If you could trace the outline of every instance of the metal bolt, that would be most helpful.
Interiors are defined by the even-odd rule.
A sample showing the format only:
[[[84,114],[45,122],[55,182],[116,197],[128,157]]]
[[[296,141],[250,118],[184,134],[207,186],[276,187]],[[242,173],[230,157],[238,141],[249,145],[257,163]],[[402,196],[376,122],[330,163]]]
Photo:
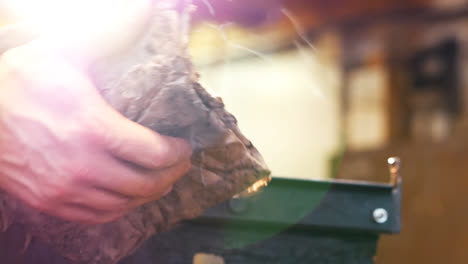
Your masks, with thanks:
[[[388,158],[388,164],[391,165],[396,165],[399,160],[399,159],[395,157],[392,157]]]
[[[401,181],[400,171],[400,167],[401,161],[400,163],[400,158],[396,157],[389,157],[387,161],[389,166],[390,174],[390,184],[394,185],[392,186],[397,186]]]
[[[388,213],[385,209],[381,208],[378,208],[373,211],[373,218],[376,223],[381,224],[386,223],[388,219]]]

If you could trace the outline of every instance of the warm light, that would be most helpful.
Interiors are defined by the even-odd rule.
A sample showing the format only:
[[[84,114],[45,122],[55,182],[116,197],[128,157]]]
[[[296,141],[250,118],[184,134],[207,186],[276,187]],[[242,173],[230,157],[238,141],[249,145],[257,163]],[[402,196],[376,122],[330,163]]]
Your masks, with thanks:
[[[125,42],[127,42],[140,31],[142,30],[144,23],[150,14],[151,0],[77,0],[73,1],[59,0],[6,0],[7,9],[19,20],[29,25],[31,29],[47,37],[50,44],[76,48],[74,51],[82,49],[84,53],[90,51],[86,49],[98,49],[106,51],[109,49],[114,49]]]
[[[256,193],[264,187],[268,186],[272,179],[272,177],[270,174],[269,176],[259,180],[252,185],[244,191],[232,197],[235,198],[245,198],[255,194]]]
[[[72,1],[56,0],[8,0],[6,3],[7,7],[12,13],[16,17],[21,20],[29,23],[36,28],[44,32],[61,31],[77,26],[78,24],[83,27],[90,27],[89,23],[96,22],[97,19],[101,14],[108,15],[107,11],[113,2],[118,5],[123,1],[101,0],[97,1],[89,0]]]

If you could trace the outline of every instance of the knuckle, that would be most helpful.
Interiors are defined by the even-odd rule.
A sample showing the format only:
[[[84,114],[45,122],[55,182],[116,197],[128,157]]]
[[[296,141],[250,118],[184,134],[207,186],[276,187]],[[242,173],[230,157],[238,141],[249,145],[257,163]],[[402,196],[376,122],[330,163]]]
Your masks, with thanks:
[[[71,184],[82,182],[87,182],[92,179],[93,179],[93,174],[91,169],[84,165],[78,163],[72,162],[68,165],[67,173],[69,174],[64,177],[65,179],[66,177]]]
[[[132,146],[128,146],[123,138],[119,136],[117,132],[113,129],[107,126],[102,122],[96,122],[95,124],[88,126],[90,130],[89,138],[90,142],[107,150],[113,153],[125,153],[127,148]]]
[[[83,123],[84,123],[82,127],[82,132],[89,136],[89,138],[92,142],[101,146],[110,144],[112,141],[110,130],[106,127],[104,123],[102,122],[97,118],[91,118],[87,117]]]
[[[91,170],[89,168],[82,166],[80,166],[77,170],[73,176],[72,180],[76,182],[80,182],[82,181],[87,182],[91,180],[93,180],[94,177]]]
[[[84,116],[83,120],[79,120],[79,126],[74,127],[74,129],[71,133],[74,139],[86,142],[90,144],[101,146],[105,145],[109,145],[111,141],[109,131],[106,130],[104,125],[95,118],[88,116]]]

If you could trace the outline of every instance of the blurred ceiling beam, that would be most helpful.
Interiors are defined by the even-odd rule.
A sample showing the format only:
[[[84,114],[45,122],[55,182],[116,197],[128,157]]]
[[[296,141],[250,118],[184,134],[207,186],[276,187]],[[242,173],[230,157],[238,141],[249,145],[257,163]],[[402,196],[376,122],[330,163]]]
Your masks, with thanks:
[[[393,11],[429,9],[434,6],[434,0],[324,0],[193,0],[198,10],[194,13],[195,21],[199,21],[212,20],[219,23],[234,22],[245,26],[254,27],[260,27],[265,25],[286,23],[288,19],[281,10],[287,10],[303,26],[309,28],[316,28],[324,25],[341,23],[356,18],[384,13],[390,13]],[[210,11],[214,11],[214,16]]]
[[[219,23],[234,22],[246,26],[255,27],[272,24],[285,23],[287,19],[284,15],[281,10],[286,9],[303,25],[308,28],[315,28],[323,25],[339,23],[345,21],[358,17],[367,16],[399,10],[420,9],[429,8],[433,6],[436,0],[192,0],[197,9],[194,13],[194,21],[201,21],[211,20]],[[11,18],[4,8],[4,1],[0,0],[0,25],[9,21]],[[463,0],[438,0],[441,1],[446,1],[467,2]],[[210,11],[214,12],[214,16]]]

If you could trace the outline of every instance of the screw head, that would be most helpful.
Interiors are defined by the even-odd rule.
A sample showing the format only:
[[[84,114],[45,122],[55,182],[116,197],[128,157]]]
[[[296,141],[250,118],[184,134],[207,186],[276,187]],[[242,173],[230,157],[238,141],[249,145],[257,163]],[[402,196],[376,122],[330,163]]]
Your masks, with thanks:
[[[392,165],[397,165],[399,162],[399,158],[395,157],[390,157],[391,158],[388,158],[387,162],[389,163],[387,164],[394,166]]]
[[[381,208],[378,208],[374,210],[372,215],[375,222],[379,224],[382,224],[387,222],[388,218],[388,213],[385,209]]]

